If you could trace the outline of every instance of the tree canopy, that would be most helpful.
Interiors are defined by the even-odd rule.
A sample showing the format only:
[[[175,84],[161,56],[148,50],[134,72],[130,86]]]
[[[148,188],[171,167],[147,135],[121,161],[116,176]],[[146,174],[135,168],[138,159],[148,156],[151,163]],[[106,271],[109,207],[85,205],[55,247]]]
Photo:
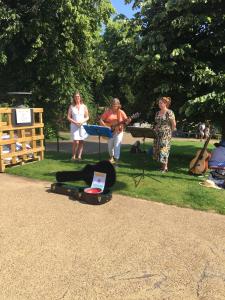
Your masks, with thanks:
[[[79,89],[82,94],[87,98],[91,98],[92,94],[91,85],[93,81],[98,82],[102,77],[102,69],[95,54],[96,44],[100,38],[101,34],[102,23],[106,23],[114,9],[108,0],[91,1],[73,0],[51,0],[47,1],[39,0],[34,0],[26,1],[0,0],[0,83],[1,92],[24,90],[28,91],[32,90],[35,95],[46,104],[47,100],[51,101],[51,105],[55,102],[65,104],[71,96],[73,91]]]
[[[224,43],[225,23],[224,4],[222,0],[125,0],[125,4],[130,2],[137,11],[131,20],[122,15],[118,15],[113,19],[109,19],[114,10],[109,0],[100,0],[96,1],[86,0],[51,0],[47,1],[35,0],[26,1],[0,0],[0,86],[1,92],[16,90],[31,90],[37,97],[38,103],[46,107],[48,111],[52,111],[54,105],[58,112],[62,111],[73,91],[79,89],[83,95],[85,99],[93,99],[100,104],[104,103],[111,97],[119,97],[128,111],[135,110],[142,111],[144,117],[150,119],[154,116],[155,101],[159,96],[167,95],[172,97],[172,107],[175,111],[178,118],[188,117],[193,120],[210,119],[223,125],[225,118],[225,94],[224,90],[225,76]]]
[[[142,90],[143,97],[152,99],[163,94],[171,95],[175,102],[175,107],[180,108],[188,115],[199,114],[203,113],[210,117],[216,112],[219,114],[224,113],[225,105],[224,88],[225,78],[224,71],[225,67],[224,54],[225,49],[224,42],[225,21],[224,18],[224,7],[221,0],[197,0],[193,1],[181,0],[154,0],[150,1],[138,0],[133,2],[133,5],[140,8],[140,12],[136,14],[135,22],[141,25],[141,29],[139,33],[140,39],[139,53],[135,56],[140,62],[139,66],[135,73],[137,74],[136,81],[139,91]],[[144,89],[143,81],[147,87]]]
[[[131,22],[123,15],[119,15],[113,19],[114,20],[109,21],[105,30],[102,38],[102,42],[99,46],[101,50],[104,55],[106,63],[105,64],[103,81],[99,84],[96,92],[99,99],[102,104],[106,103],[111,98],[116,97],[121,98],[123,103],[129,111],[130,106],[135,102],[134,96],[132,92],[132,75],[136,61],[135,56],[135,41],[137,29],[136,27],[131,28]]]

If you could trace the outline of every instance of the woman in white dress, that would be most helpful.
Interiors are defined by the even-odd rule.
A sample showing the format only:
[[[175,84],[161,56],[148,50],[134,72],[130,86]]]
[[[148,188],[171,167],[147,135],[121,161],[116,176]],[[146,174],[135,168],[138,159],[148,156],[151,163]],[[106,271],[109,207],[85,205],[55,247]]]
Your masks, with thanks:
[[[68,110],[67,118],[71,124],[70,125],[71,132],[71,136],[73,140],[72,151],[72,160],[76,160],[76,159],[80,160],[82,159],[82,155],[84,143],[84,139],[86,139],[88,135],[87,134],[83,126],[89,119],[89,113],[87,107],[83,102],[82,100],[79,92],[76,92],[73,96],[73,100]]]

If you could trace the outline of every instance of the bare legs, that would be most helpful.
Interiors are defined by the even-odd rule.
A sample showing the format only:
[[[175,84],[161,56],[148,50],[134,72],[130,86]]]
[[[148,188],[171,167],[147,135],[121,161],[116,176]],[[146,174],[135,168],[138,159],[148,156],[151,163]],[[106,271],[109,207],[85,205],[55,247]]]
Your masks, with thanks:
[[[81,159],[82,157],[83,149],[84,141],[82,140],[74,140],[72,146],[72,159],[75,160],[76,158]]]
[[[163,172],[167,172],[168,170],[168,163],[164,163],[164,165],[162,162],[161,167],[161,171]]]
[[[76,154],[78,146],[78,141],[75,141],[74,139],[72,146],[72,159],[76,160],[74,159],[76,159]]]
[[[78,148],[78,159],[81,159],[82,157],[83,149],[84,141],[79,141]]]

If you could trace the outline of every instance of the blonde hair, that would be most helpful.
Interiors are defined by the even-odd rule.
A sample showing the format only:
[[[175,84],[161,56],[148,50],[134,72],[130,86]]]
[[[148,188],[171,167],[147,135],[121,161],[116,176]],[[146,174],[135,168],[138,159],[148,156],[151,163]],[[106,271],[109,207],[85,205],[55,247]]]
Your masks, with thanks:
[[[160,98],[159,97],[158,104],[160,100],[161,101],[164,103],[165,103],[166,107],[169,108],[171,104],[171,97],[168,97],[164,96]]]
[[[79,91],[77,91],[73,93],[72,100],[72,104],[75,105],[76,105],[75,98],[76,95],[79,95],[80,97],[80,101],[83,105],[83,97],[82,99],[81,95]]]
[[[117,98],[113,98],[111,102],[111,106],[115,106],[113,105],[119,106],[120,109],[121,107],[120,100]]]

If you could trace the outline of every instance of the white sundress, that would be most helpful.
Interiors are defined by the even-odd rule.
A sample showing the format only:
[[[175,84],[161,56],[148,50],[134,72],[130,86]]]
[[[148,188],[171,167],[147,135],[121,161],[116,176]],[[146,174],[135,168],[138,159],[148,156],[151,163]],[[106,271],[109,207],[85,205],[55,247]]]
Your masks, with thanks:
[[[86,131],[83,126],[78,126],[73,123],[72,122],[70,126],[71,132],[71,138],[74,140],[83,140],[87,138],[88,136],[87,132]],[[78,108],[75,106],[71,105],[72,117],[73,120],[78,122],[83,120],[84,119],[84,115],[86,107],[83,103],[82,105],[81,103],[79,111]],[[85,125],[86,123],[87,122],[83,123]]]

